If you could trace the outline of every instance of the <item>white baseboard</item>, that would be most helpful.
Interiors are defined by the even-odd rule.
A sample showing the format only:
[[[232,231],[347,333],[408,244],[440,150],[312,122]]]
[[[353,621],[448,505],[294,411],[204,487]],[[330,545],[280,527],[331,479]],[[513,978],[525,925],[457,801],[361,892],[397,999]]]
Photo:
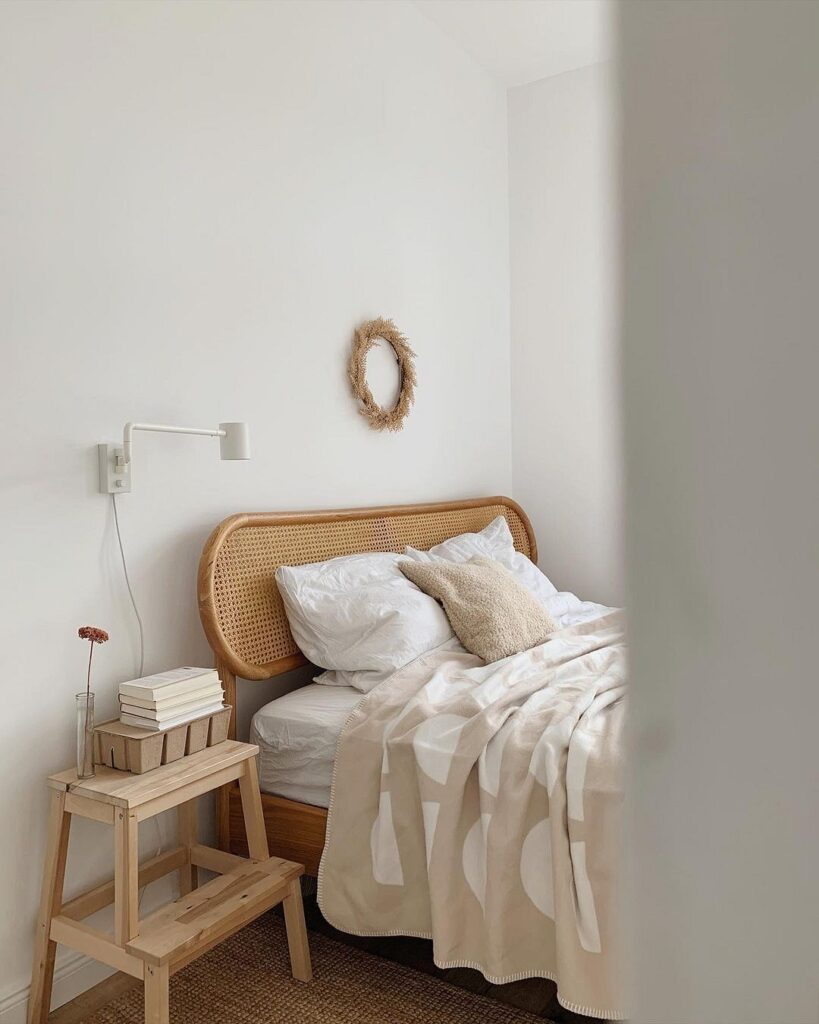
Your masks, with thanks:
[[[52,1008],[63,1005],[116,972],[111,968],[80,953],[71,953],[60,959],[55,968],[52,998]],[[27,1009],[30,985],[25,986],[0,998],[0,1024],[26,1024]]]

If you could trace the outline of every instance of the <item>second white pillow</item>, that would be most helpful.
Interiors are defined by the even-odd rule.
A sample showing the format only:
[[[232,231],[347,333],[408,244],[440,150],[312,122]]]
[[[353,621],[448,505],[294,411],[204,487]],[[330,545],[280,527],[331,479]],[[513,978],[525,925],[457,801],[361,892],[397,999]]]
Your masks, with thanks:
[[[515,549],[513,538],[506,519],[501,514],[478,533],[465,533],[446,540],[424,552],[408,546],[405,550],[405,557],[419,562],[433,562],[439,559],[458,563],[467,562],[474,557],[487,557],[500,563],[542,603],[546,604],[557,591],[551,582],[529,558]]]

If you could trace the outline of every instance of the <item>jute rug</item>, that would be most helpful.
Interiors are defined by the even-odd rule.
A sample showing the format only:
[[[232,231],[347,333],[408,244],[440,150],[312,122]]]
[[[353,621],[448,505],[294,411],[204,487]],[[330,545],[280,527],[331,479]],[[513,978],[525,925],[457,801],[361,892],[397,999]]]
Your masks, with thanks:
[[[170,991],[170,1024],[545,1024],[541,1018],[455,987],[447,983],[342,944],[314,932],[309,933],[315,980],[305,985],[291,979],[283,921],[277,915],[267,914],[171,978]],[[84,1024],[143,1024],[142,987],[130,990],[84,1020]]]

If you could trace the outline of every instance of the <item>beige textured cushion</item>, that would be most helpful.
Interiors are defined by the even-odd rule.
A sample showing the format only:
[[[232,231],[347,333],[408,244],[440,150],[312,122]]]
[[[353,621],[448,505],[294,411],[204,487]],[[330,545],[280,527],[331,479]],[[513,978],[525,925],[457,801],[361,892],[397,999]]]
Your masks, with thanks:
[[[430,563],[403,561],[398,564],[399,569],[424,592],[441,601],[454,631],[465,648],[490,663],[542,644],[557,627],[545,610],[529,591],[504,567],[490,558],[475,557],[465,563],[439,562]]]

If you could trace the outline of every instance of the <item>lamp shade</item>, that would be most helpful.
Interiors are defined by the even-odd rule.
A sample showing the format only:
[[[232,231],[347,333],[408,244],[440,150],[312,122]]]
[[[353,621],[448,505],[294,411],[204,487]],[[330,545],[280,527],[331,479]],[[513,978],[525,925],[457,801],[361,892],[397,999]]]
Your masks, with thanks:
[[[220,456],[222,460],[250,460],[250,452],[249,429],[246,422],[224,422],[219,425],[220,430],[226,432],[220,438]]]

